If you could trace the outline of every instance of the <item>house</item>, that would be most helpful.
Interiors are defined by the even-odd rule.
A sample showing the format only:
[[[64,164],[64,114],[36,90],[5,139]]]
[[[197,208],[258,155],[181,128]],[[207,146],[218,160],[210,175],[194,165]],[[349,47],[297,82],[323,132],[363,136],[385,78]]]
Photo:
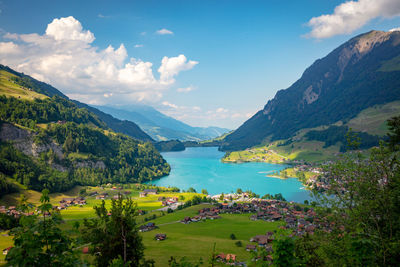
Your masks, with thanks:
[[[156,195],[158,193],[157,189],[146,189],[142,191],[145,193],[151,195]]]
[[[181,222],[185,224],[187,224],[193,221],[191,219],[190,217],[185,217]]]
[[[225,260],[226,258],[225,254],[223,253],[221,253],[217,255],[216,256],[217,261],[218,259],[221,260]]]
[[[139,227],[139,232],[145,232],[153,230],[157,228],[159,228],[154,224],[156,223],[150,222],[146,224]]]
[[[256,251],[257,249],[256,245],[251,244],[247,244],[249,245],[246,245],[246,251]]]
[[[162,241],[166,239],[166,234],[156,234],[155,236],[155,240],[160,241]]]
[[[89,252],[89,247],[85,246],[87,247],[83,247],[82,249],[82,253],[84,254],[88,254]]]
[[[227,254],[226,257],[226,261],[228,262],[232,262],[236,261],[236,255],[234,254]]]
[[[103,200],[107,198],[106,197],[109,195],[106,193],[96,196],[96,200],[97,199]]]
[[[11,245],[10,247],[3,249],[3,255],[7,255],[9,251],[13,248]]]

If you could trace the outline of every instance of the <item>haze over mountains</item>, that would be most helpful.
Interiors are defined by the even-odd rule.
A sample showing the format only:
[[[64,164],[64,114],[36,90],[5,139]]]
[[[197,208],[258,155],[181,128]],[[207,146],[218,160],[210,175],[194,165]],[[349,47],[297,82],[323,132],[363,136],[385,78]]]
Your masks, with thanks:
[[[290,138],[301,129],[347,122],[365,109],[376,105],[389,103],[400,99],[400,31],[371,31],[353,38],[339,47],[323,58],[316,61],[305,71],[300,79],[287,89],[278,91],[273,99],[268,102],[263,109],[258,112],[235,131],[226,137],[222,146],[222,150],[239,150],[270,141]]]
[[[229,129],[217,127],[194,127],[175,119],[160,112],[150,106],[142,105],[135,105],[131,105],[114,107],[110,106],[93,106],[96,108],[121,120],[126,120],[135,122],[149,135],[156,141],[162,141],[176,139],[183,141],[196,141],[212,139],[230,131]]]

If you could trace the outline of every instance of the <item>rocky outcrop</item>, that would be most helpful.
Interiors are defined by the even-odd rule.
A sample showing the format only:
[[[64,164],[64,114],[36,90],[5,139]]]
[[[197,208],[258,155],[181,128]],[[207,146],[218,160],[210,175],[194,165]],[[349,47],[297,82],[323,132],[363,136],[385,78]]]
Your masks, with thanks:
[[[0,131],[0,140],[4,141],[11,142],[15,148],[27,155],[30,156],[38,157],[42,152],[46,152],[50,150],[54,150],[53,151],[59,159],[63,159],[64,157],[61,147],[53,141],[49,143],[43,144],[38,144],[34,142],[34,138],[35,134],[27,130],[20,128],[8,123],[2,123]]]
[[[55,153],[56,157],[60,160],[64,160],[64,154],[60,145],[59,145],[52,140],[48,143],[39,144],[34,142],[35,133],[33,133],[27,130],[20,128],[9,123],[2,123],[0,127],[0,140],[12,143],[15,149],[16,149],[28,156],[39,157],[41,153],[50,151],[51,150]],[[104,169],[107,167],[103,161],[96,161],[88,160],[86,161],[78,161],[73,163],[75,168],[87,168]],[[68,167],[63,166],[63,165],[52,162],[51,161],[50,166],[55,169],[63,172],[68,171]]]
[[[94,161],[88,160],[90,161],[82,161],[74,162],[74,166],[77,168],[89,168],[98,169],[102,169],[102,170],[106,168],[106,166],[104,162],[102,161]]]

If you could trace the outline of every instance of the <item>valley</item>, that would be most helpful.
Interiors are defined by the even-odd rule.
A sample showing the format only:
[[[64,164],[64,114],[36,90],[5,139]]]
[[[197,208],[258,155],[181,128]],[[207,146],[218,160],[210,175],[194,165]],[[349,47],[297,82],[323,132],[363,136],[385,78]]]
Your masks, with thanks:
[[[400,30],[366,32],[353,37],[310,65],[296,81],[286,89],[279,90],[257,113],[223,107],[234,91],[218,99],[220,83],[207,94],[207,110],[182,101],[190,91],[195,95],[201,90],[194,86],[175,83],[178,73],[191,69],[200,62],[180,54],[176,57],[163,56],[157,75],[153,76],[152,63],[133,58],[127,63],[127,50],[145,48],[139,43],[128,48],[123,45],[116,49],[110,45],[104,50],[91,44],[95,39],[90,30],[84,31],[79,21],[72,16],[53,20],[43,35],[5,35],[11,42],[0,42],[0,60],[4,48],[17,58],[20,43],[30,43],[25,48],[51,43],[87,52],[85,60],[100,59],[84,69],[74,67],[67,71],[60,67],[59,80],[68,96],[51,85],[40,80],[41,73],[23,74],[24,62],[13,68],[0,64],[0,250],[0,265],[25,266],[39,265],[120,267],[137,266],[143,267],[166,266],[174,267],[201,266],[395,266],[400,254],[399,195],[400,159]],[[244,122],[234,131],[224,127],[195,127],[181,121],[188,118],[200,124],[240,119]],[[175,38],[180,33],[160,28],[150,38],[150,33],[141,31],[142,40],[165,37]],[[72,58],[73,53],[68,50],[67,56],[53,56],[54,60]],[[80,82],[64,87],[71,77]],[[45,64],[39,65],[38,71],[53,68]],[[80,92],[83,88],[97,93],[85,95]],[[56,30],[73,25],[69,32]],[[244,98],[235,105],[245,107]],[[164,109],[167,113],[160,112],[155,107]],[[71,98],[78,95],[79,101]]]

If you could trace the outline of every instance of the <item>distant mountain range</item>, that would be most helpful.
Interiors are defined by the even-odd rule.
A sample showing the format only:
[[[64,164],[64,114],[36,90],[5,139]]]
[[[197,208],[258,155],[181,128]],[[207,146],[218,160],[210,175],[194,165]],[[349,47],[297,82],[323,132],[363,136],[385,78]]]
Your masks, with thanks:
[[[313,128],[324,125],[328,126],[333,124],[344,125],[366,109],[378,105],[383,105],[400,99],[400,31],[385,32],[381,31],[372,31],[353,38],[339,47],[323,58],[316,61],[305,71],[300,79],[287,89],[278,91],[274,98],[267,103],[263,109],[258,112],[237,129],[226,137],[222,142],[221,149],[227,151],[240,150],[264,143],[291,138],[302,129]],[[325,136],[324,132],[318,133],[313,132],[312,136]]]
[[[176,139],[183,141],[198,141],[212,139],[222,135],[230,131],[229,129],[217,127],[193,127],[164,114],[149,106],[143,105],[129,105],[125,106],[120,106],[116,107],[108,106],[93,106],[96,108],[121,120],[126,120],[135,122],[149,135],[156,141],[162,141]]]

